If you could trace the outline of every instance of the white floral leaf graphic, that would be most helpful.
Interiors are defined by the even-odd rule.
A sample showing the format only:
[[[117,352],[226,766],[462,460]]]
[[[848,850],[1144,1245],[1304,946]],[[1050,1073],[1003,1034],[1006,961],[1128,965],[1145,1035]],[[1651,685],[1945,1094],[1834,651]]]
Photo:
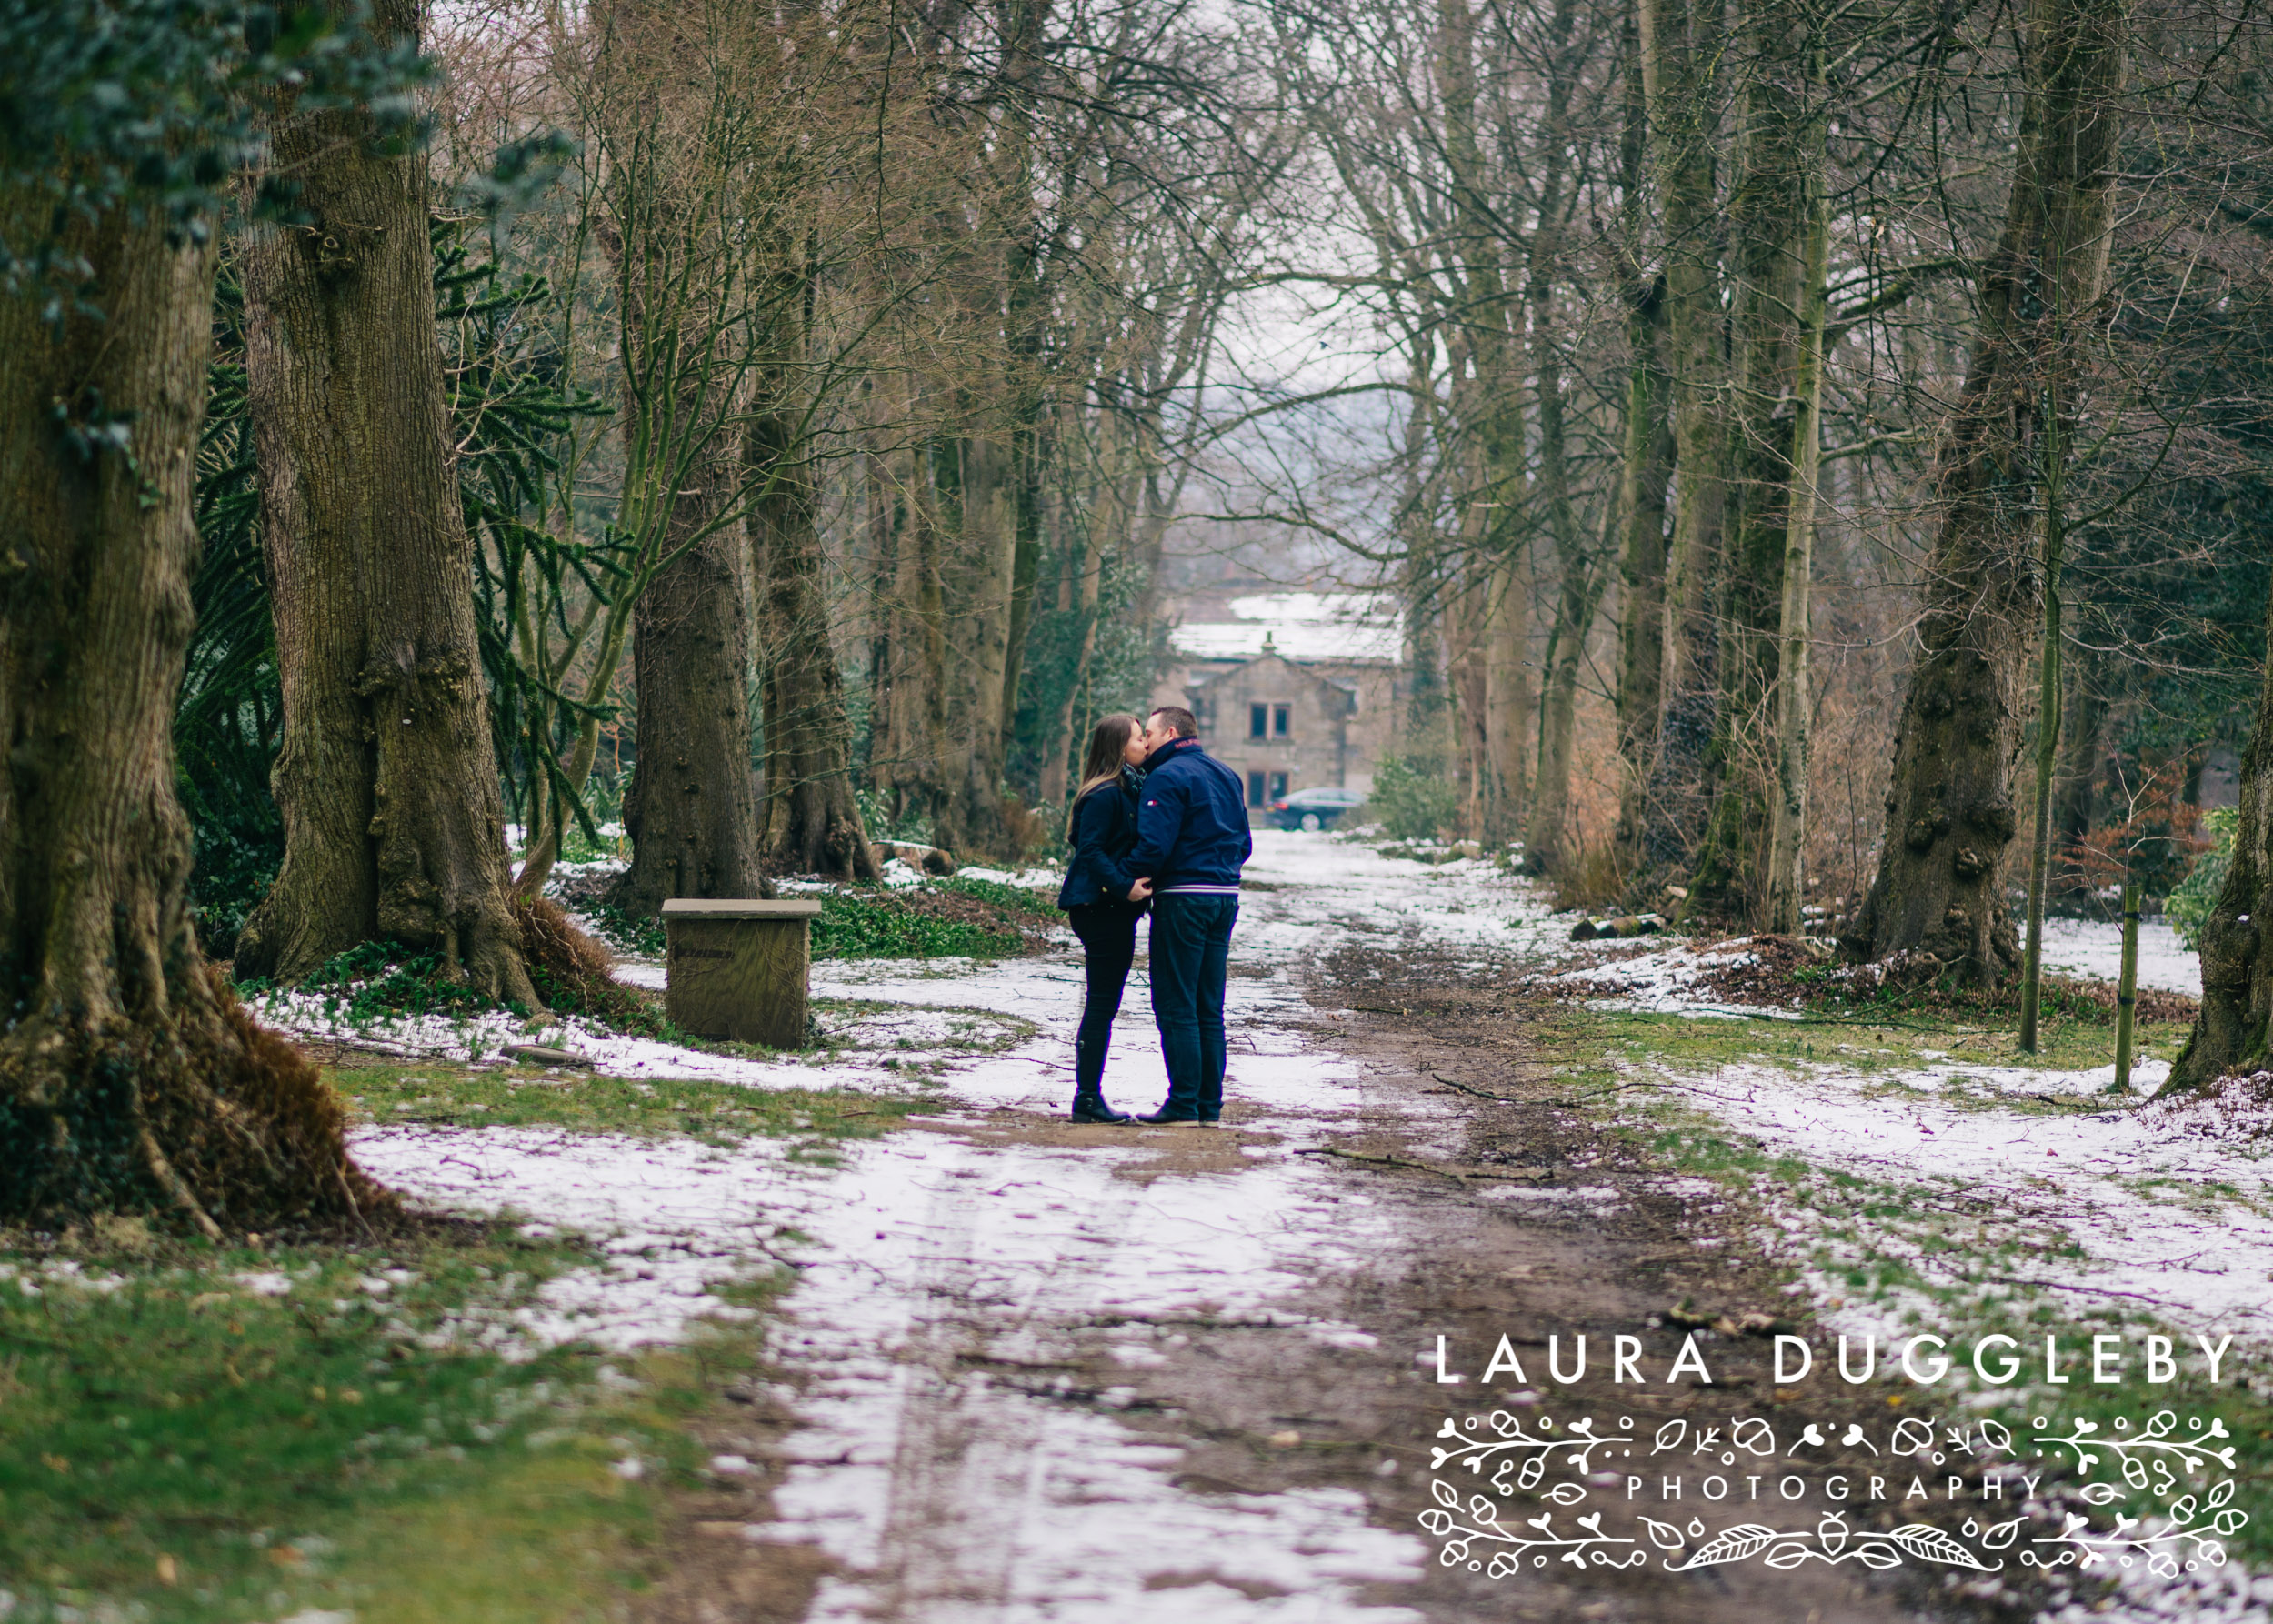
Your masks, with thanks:
[[[2027,1519],[2022,1516],[1991,1526],[1982,1536],[1981,1543],[1987,1549],[2003,1549],[2012,1545],[2020,1528]]]
[[[1685,1562],[1670,1570],[1682,1571],[1697,1568],[1747,1560],[1777,1540],[1778,1536],[1775,1530],[1761,1525],[1741,1524],[1727,1529],[1699,1549]]]
[[[1448,1485],[1438,1479],[1432,1479],[1430,1486],[1432,1494],[1440,1505],[1456,1509],[1460,1507],[1460,1498],[1457,1492]]]
[[[1913,1523],[1890,1530],[1884,1538],[1921,1560],[1969,1568],[1980,1571],[1991,1571],[1973,1553],[1945,1531],[1928,1524]],[[1868,1564],[1867,1553],[1862,1559]]]
[[[1645,1526],[1652,1542],[1663,1549],[1677,1549],[1686,1543],[1686,1539],[1677,1527],[1642,1515],[1639,1519]]]

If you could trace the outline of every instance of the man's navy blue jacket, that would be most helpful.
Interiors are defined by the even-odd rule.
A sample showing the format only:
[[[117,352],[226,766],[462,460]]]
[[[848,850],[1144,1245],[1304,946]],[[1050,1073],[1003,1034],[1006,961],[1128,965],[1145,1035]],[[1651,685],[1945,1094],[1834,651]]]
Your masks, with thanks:
[[[1125,865],[1136,842],[1137,788],[1132,774],[1125,767],[1117,782],[1099,786],[1077,801],[1073,817],[1073,851],[1057,905],[1062,908],[1116,902],[1126,904],[1136,877]]]
[[[1138,797],[1137,845],[1125,865],[1130,873],[1153,877],[1156,896],[1185,892],[1237,894],[1241,867],[1252,851],[1242,782],[1235,771],[1207,756],[1195,738],[1178,738],[1153,753],[1145,765],[1146,776]]]

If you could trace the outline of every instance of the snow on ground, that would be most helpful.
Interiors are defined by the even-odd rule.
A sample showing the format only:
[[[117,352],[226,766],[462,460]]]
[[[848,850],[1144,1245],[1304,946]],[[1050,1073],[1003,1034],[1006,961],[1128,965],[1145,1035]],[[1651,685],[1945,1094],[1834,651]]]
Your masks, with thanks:
[[[1797,1155],[1817,1169],[1839,1169],[1900,1194],[1913,1221],[1877,1220],[1867,1240],[1842,1238],[1858,1200],[1854,1191],[1818,1191],[1819,1208],[1799,1196],[1776,1212],[1783,1248],[1804,1258],[1828,1241],[1828,1267],[1872,1257],[1898,1258],[1935,1287],[1979,1284],[1979,1247],[1921,1250],[1921,1226],[1944,1225],[1954,1241],[2017,1241],[2021,1250],[1990,1267],[1997,1288],[2056,1283],[2068,1313],[2146,1308],[2182,1332],[2234,1333],[2238,1346],[2273,1350],[2273,1195],[2266,1182],[2273,1144],[2205,1135],[2194,1107],[2108,1099],[2112,1068],[2073,1073],[1949,1063],[1920,1070],[1864,1075],[1826,1065],[1803,1077],[1759,1064],[1729,1065],[1705,1078],[1667,1079],[1677,1096],[1745,1136],[1771,1156]],[[1834,1329],[1887,1334],[1897,1328],[1891,1309],[1920,1306],[1915,1296],[1874,1302],[1824,1268],[1808,1277]],[[2014,1097],[2106,1104],[2102,1111],[2023,1112],[2010,1108]],[[2135,1085],[2157,1086],[2168,1068],[2158,1062],[2135,1073]]]
[[[1574,967],[1540,976],[1541,985],[1564,991],[1599,989],[1604,996],[1586,1000],[1588,1008],[1725,1018],[1759,1018],[1771,1013],[1756,1006],[1717,1002],[1699,985],[1708,973],[1756,962],[1742,938],[1701,944],[1670,936],[1637,953],[1631,941],[1577,945],[1557,939],[1562,920],[1534,927],[1529,938],[1542,955],[1582,959]],[[2043,967],[2049,973],[2116,982],[2120,970],[2121,930],[2119,924],[2051,918],[2047,920]],[[2200,997],[2199,961],[2166,923],[2141,922],[2138,971],[2138,986]]]
[[[2114,982],[2120,977],[2121,931],[2120,923],[2048,918],[2045,921],[2044,966],[2048,972]],[[2162,920],[2141,920],[2138,940],[2138,985],[2199,997],[2201,991],[2198,957],[2181,943],[2174,928]]]
[[[1757,963],[1757,954],[1746,950],[1743,938],[1700,947],[1676,937],[1653,950],[1601,959],[1571,969],[1540,976],[1540,985],[1559,989],[1599,989],[1608,995],[1584,1000],[1588,1009],[1684,1015],[1695,1018],[1729,1019],[1780,1018],[1788,1013],[1751,1006],[1714,1001],[1699,986],[1707,975]]]
[[[1685,941],[1575,947],[1532,887],[1487,861],[1421,865],[1327,836],[1259,831],[1233,955],[1231,1097],[1281,1145],[1250,1149],[1237,1173],[1140,1178],[1141,1143],[1065,1153],[969,1142],[951,1130],[990,1108],[1057,1112],[1068,1096],[1082,972],[1073,951],[1001,962],[825,961],[814,969],[824,1019],[856,1047],[816,1062],[735,1058],[564,1027],[556,1033],[611,1073],[780,1086],[906,1088],[910,1079],[886,1058],[927,1061],[943,1121],[845,1149],[839,1166],[813,1166],[760,1140],[730,1148],[517,1129],[365,1128],[355,1150],[383,1180],[432,1199],[595,1234],[609,1261],[555,1281],[507,1331],[528,1340],[583,1336],[613,1348],[683,1336],[724,1282],[791,1257],[803,1266],[775,1330],[776,1357],[802,1376],[794,1466],[763,1539],[817,1541],[848,1566],[825,1588],[815,1619],[859,1619],[884,1597],[958,1617],[973,1595],[996,1599],[996,1619],[1385,1620],[1407,1615],[1358,1602],[1357,1584],[1410,1575],[1427,1552],[1405,1535],[1371,1529],[1353,1497],[1199,1495],[1168,1486],[1167,1451],[1117,1427],[1107,1410],[1056,1403],[975,1368],[1042,1370],[1085,1318],[1126,1315],[1115,1355],[1132,1368],[1158,1358],[1159,1318],[1196,1312],[1282,1315],[1312,1270],[1354,1266],[1387,1239],[1364,1208],[1318,1202],[1308,1162],[1285,1154],[1346,1125],[1359,1105],[1357,1070],[1306,1017],[1310,967],[1345,946],[1421,951],[1471,969],[1578,959],[1556,977],[1619,1007],[1731,1017],[1694,985],[1710,960]],[[2059,1073],[1934,1057],[1894,1073],[1823,1064],[1801,1075],[1752,1064],[1661,1083],[1762,1146],[1896,1191],[1919,1220],[1860,1236],[1848,1196],[1795,1193],[1773,1216],[1834,1328],[1892,1329],[1887,1303],[1862,1301],[1838,1268],[1864,1252],[1908,1262],[1930,1284],[1953,1283],[1968,1238],[2020,1243],[1998,1268],[2005,1289],[2058,1282],[2079,1316],[2118,1308],[2273,1348],[2273,1210],[2264,1161],[2273,1133],[2249,1142],[2212,1108],[2109,1100],[2110,1071]],[[1116,1030],[1107,1097],[1146,1109],[1165,1093],[1141,954]],[[2055,921],[2047,966],[2111,977],[2118,939],[2114,927]],[[2195,992],[2193,962],[2158,926],[2142,951],[2141,984]],[[490,1054],[520,1031],[404,1028],[400,1040]],[[1148,1591],[1147,1582],[1209,1564],[1287,1591],[1280,1598],[1204,1583]],[[267,1002],[265,1018],[321,1033],[325,1012],[285,995]],[[2138,1619],[2187,1616],[2167,1591],[2125,1603]],[[2261,1604],[2198,1598],[2201,1617],[2264,1618]],[[1919,1244],[1935,1223],[1959,1245],[1949,1254]],[[661,967],[631,963],[623,978],[659,986]],[[1046,886],[1048,874],[986,872],[978,877]],[[1357,1328],[1304,1324],[1307,1335],[1357,1338]]]
[[[984,1369],[1038,1368],[1101,1315],[1115,1320],[1113,1355],[1128,1368],[1157,1361],[1177,1318],[1274,1318],[1337,1346],[1367,1341],[1358,1327],[1311,1321],[1285,1306],[1319,1271],[1357,1270],[1393,1238],[1363,1198],[1330,1199],[1314,1161],[1287,1153],[1345,1125],[1359,1108],[1357,1067],[1319,1041],[1302,987],[1312,959],[1346,942],[1426,946],[1480,967],[1551,937],[1531,889],[1489,864],[1397,862],[1325,836],[1263,831],[1237,934],[1228,1012],[1235,1035],[1227,1089],[1246,1127],[1278,1136],[1251,1148],[1236,1173],[1146,1176],[1143,1140],[1065,1152],[959,1138],[954,1126],[1001,1107],[1056,1114],[1071,1096],[1071,1038],[1084,994],[1078,957],[1068,952],[1000,962],[824,961],[813,972],[825,1018],[865,1046],[821,1064],[737,1059],[566,1028],[557,1033],[614,1074],[702,1077],[755,1086],[907,1087],[884,1058],[937,1058],[941,1122],[843,1148],[836,1167],[794,1159],[777,1141],[727,1148],[537,1130],[375,1127],[356,1133],[355,1154],[385,1182],[426,1199],[593,1235],[607,1260],[556,1278],[509,1326],[472,1328],[535,1344],[579,1337],[616,1348],[684,1337],[725,1282],[793,1258],[800,1271],[774,1330],[776,1357],[802,1378],[793,1466],[762,1539],[816,1541],[846,1563],[809,1617],[852,1624],[886,1598],[906,1616],[959,1617],[981,1595],[990,1619],[1402,1624],[1409,1611],[1361,1603],[1358,1586],[1415,1577],[1429,1556],[1418,1539],[1370,1526],[1362,1499],[1342,1490],[1204,1495],[1174,1488],[1165,1472],[1177,1452],[1126,1431],[1103,1409],[1066,1405]],[[1147,1109],[1166,1092],[1141,955],[1116,1031],[1107,1097]],[[265,1018],[326,1031],[319,1001],[271,998]],[[395,1028],[405,1044],[467,1043],[445,1022]],[[986,873],[1006,883],[1046,883],[1046,875]],[[516,1034],[483,1031],[485,1053]]]

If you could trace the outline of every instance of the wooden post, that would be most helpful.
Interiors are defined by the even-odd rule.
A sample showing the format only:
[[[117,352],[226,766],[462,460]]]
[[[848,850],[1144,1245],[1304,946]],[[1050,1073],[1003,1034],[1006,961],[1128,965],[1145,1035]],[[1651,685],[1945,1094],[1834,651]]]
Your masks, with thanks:
[[[2139,909],[2136,883],[2127,877],[2122,888],[2122,942],[2118,991],[2114,1085],[2117,1092],[2128,1092],[2132,1058],[2133,1029],[2136,997]]]
[[[788,1049],[805,1047],[807,1020],[810,920],[822,910],[815,900],[671,899],[661,907],[666,939],[666,1012],[674,1023],[695,1035]]]

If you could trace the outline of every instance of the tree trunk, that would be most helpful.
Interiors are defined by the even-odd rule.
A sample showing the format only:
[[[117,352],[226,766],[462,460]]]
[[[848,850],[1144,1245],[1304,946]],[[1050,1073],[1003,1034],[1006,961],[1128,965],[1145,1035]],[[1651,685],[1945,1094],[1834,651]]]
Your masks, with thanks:
[[[365,111],[288,115],[273,133],[273,165],[298,178],[308,222],[257,239],[245,254],[246,365],[285,717],[274,787],[287,833],[285,862],[270,893],[245,921],[235,957],[239,976],[303,977],[345,949],[377,938],[431,952],[490,997],[536,1004],[509,897],[503,812],[474,622],[471,553],[451,456],[434,310],[426,157],[384,148]],[[374,14],[381,36],[416,34],[416,0],[383,0]]]
[[[753,423],[748,439],[751,466],[768,470],[765,495],[753,509],[749,527],[753,573],[757,580],[763,628],[761,677],[766,767],[765,850],[776,868],[843,879],[876,879],[879,871],[854,791],[850,760],[851,735],[829,622],[811,469],[797,441],[797,418],[792,403],[779,399]]]
[[[1784,563],[1792,527],[1794,421],[1804,346],[1813,205],[1824,156],[1823,97],[1811,72],[1814,23],[1808,0],[1748,0],[1742,29],[1745,71],[1738,164],[1729,205],[1736,359],[1726,421],[1724,566],[1719,573],[1715,712],[1704,779],[1711,810],[1683,913],[1752,919],[1766,901],[1775,776],[1772,725],[1779,683],[1779,633],[1784,600]]]
[[[1575,759],[1577,693],[1589,634],[1608,580],[1608,570],[1597,559],[1577,556],[1566,560],[1558,598],[1557,621],[1542,694],[1537,782],[1527,848],[1542,870],[1555,873],[1567,866],[1569,858],[1567,827]]]
[[[1533,585],[1528,542],[1517,542],[1512,557],[1502,559],[1491,574],[1489,632],[1485,672],[1489,762],[1497,801],[1486,837],[1505,843],[1518,832],[1532,794],[1530,747],[1534,736],[1534,697],[1529,659],[1530,617]]]
[[[173,1211],[214,1239],[230,1228],[371,1210],[388,1199],[346,1158],[339,1101],[298,1051],[254,1026],[196,947],[188,906],[190,832],[176,798],[171,726],[192,625],[189,588],[198,553],[191,493],[211,343],[214,247],[167,243],[161,205],[143,197],[141,224],[121,206],[93,224],[73,216],[57,246],[87,266],[100,320],[67,300],[60,333],[41,316],[42,288],[0,298],[0,496],[10,521],[0,576],[0,706],[12,747],[0,783],[0,996],[15,1015],[0,1038],[0,1214],[54,1226],[91,1210]],[[0,189],[0,233],[14,245],[39,240],[54,216],[46,192]]]
[[[609,904],[632,917],[654,917],[667,899],[771,897],[764,874],[749,705],[753,674],[752,584],[740,509],[751,488],[741,420],[749,395],[751,272],[761,232],[720,167],[732,164],[733,137],[722,132],[715,74],[736,48],[763,49],[757,37],[726,42],[717,15],[638,0],[613,0],[598,13],[597,111],[610,152],[602,241],[614,261],[621,340],[625,469],[616,522],[651,576],[633,604],[631,635],[636,755],[623,811],[633,862],[609,889]]]
[[[1556,550],[1559,581],[1542,697],[1537,775],[1526,848],[1533,865],[1545,872],[1558,870],[1564,863],[1577,677],[1591,625],[1607,581],[1579,527],[1570,492],[1561,356],[1554,294],[1565,208],[1568,103],[1573,68],[1567,58],[1573,11],[1570,0],[1557,0],[1548,29],[1552,53],[1544,137],[1548,146],[1539,195],[1539,217],[1528,247],[1527,302],[1538,436],[1538,484]]]
[[[2262,1069],[2273,1064],[2273,952],[2265,946],[2273,930],[2273,665],[2268,665],[2250,745],[2243,757],[2232,856],[2224,886],[2200,935],[2199,954],[2202,987],[2200,1014],[2168,1079],[2171,1089],[2200,1089],[2228,1071]],[[2268,627],[2273,627],[2273,605],[2268,605]]]
[[[667,899],[758,897],[773,895],[763,873],[756,789],[751,763],[750,687],[753,662],[750,574],[742,526],[729,523],[713,530],[657,572],[633,608],[636,757],[624,803],[624,824],[634,851],[631,865],[609,888],[609,904],[632,917],[654,917]],[[703,459],[679,486],[663,546],[673,550],[716,516],[738,486],[737,458],[715,454]]]
[[[1016,567],[1015,496],[1006,445],[983,432],[936,446],[932,459],[934,477],[947,483],[939,505],[951,556],[943,560],[938,634],[945,656],[946,720],[935,767],[933,818],[937,842],[957,852],[1003,853],[1009,844],[1002,807],[1004,719]],[[972,417],[988,409],[986,403],[966,394],[963,415]]]
[[[1103,557],[1096,535],[1101,516],[1093,512],[1074,526],[1079,535],[1067,566],[1072,571],[1066,607],[1080,616],[1081,638],[1076,656],[1076,668],[1049,733],[1049,744],[1041,768],[1040,793],[1044,805],[1063,807],[1071,787],[1072,755],[1078,742],[1076,737],[1076,709],[1084,693],[1096,641]],[[1126,517],[1127,506],[1115,503],[1116,486],[1101,485],[1099,507],[1113,502],[1116,516]],[[1123,556],[1126,553],[1126,524],[1116,524],[1111,532],[1121,539]]]
[[[1629,376],[1618,508],[1623,526],[1620,554],[1619,678],[1616,703],[1621,790],[1616,836],[1620,867],[1630,874],[1642,864],[1644,833],[1650,821],[1646,792],[1654,776],[1662,700],[1665,650],[1666,564],[1665,505],[1676,448],[1665,407],[1665,389],[1658,352],[1663,331],[1662,294],[1654,287],[1638,301],[1628,327],[1635,348]]]
[[[2054,833],[2055,854],[2081,847],[2089,838],[2094,825],[2109,707],[2100,674],[2103,662],[2086,640],[2074,643],[2064,662],[2069,674],[2066,699],[2061,707],[2064,720]],[[2061,888],[2078,895],[2088,895],[2092,887],[2089,873],[2079,867],[2070,867]]]
[[[1908,954],[1918,974],[1953,973],[1994,987],[2019,966],[2019,947],[2000,892],[2002,860],[2016,827],[2011,776],[2025,717],[2025,674],[2042,606],[2035,547],[2039,421],[2045,396],[2070,365],[2063,347],[2086,330],[2103,287],[2111,224],[2128,14],[2120,0],[2031,0],[2028,35],[2028,75],[2018,155],[2007,222],[1979,288],[1980,326],[1937,480],[1944,517],[1926,569],[1926,602],[1898,735],[1878,870],[1846,950],[1873,961]]]
[[[1782,569],[1778,671],[1776,697],[1776,779],[1768,860],[1768,929],[1795,936],[1802,930],[1804,893],[1802,850],[1807,827],[1811,708],[1810,673],[1813,554],[1820,457],[1820,414],[1823,383],[1828,237],[1827,205],[1818,174],[1805,204],[1807,243],[1799,358],[1792,434],[1787,540]]]
[[[1647,135],[1647,82],[1642,69],[1638,0],[1628,0],[1622,20],[1620,45],[1625,92],[1621,120],[1619,251],[1627,284],[1629,368],[1617,510],[1621,517],[1618,678],[1616,700],[1620,797],[1614,839],[1618,869],[1630,879],[1643,866],[1643,835],[1650,820],[1647,792],[1655,774],[1664,688],[1667,544],[1664,508],[1676,451],[1667,409],[1667,290],[1664,276],[1644,271]]]
[[[1647,861],[1685,863],[1700,823],[1699,781],[1711,724],[1716,648],[1709,591],[1722,544],[1725,453],[1720,387],[1726,372],[1720,276],[1714,257],[1717,114],[1714,99],[1714,66],[1726,44],[1719,0],[1641,0],[1638,21],[1649,139],[1661,198],[1665,237],[1669,406],[1677,445],[1673,533],[1667,552],[1662,721],[1651,780],[1641,804],[1648,821],[1641,845]]]

